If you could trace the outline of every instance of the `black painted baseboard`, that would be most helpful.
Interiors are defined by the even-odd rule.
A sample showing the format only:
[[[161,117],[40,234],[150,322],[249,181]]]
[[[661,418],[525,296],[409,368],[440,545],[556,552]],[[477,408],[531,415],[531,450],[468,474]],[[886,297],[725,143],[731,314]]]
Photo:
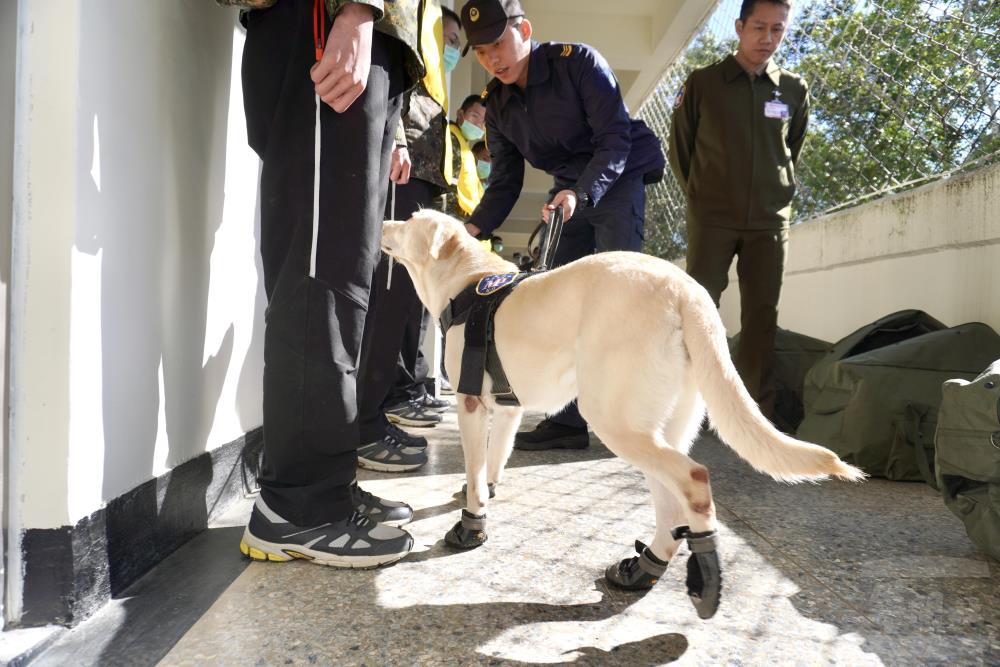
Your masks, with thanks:
[[[23,613],[20,625],[25,627],[51,624],[76,625],[134,582],[183,544],[207,527],[209,520],[255,487],[262,446],[262,429],[257,429],[235,441],[199,456],[109,502],[106,507],[70,526],[53,529],[27,529],[21,542],[24,571]]]

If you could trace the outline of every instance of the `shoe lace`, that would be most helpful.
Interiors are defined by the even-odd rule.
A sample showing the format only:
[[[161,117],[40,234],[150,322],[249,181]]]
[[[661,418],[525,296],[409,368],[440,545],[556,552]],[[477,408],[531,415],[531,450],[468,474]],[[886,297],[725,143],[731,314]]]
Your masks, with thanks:
[[[366,515],[354,510],[350,517],[348,519],[348,523],[353,525],[358,528],[366,528],[374,523],[372,519]]]

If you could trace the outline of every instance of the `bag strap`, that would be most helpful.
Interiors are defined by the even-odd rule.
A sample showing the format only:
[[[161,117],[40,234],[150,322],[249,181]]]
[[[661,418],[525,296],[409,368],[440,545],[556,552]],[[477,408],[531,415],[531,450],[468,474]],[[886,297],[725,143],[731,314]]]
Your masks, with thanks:
[[[921,440],[921,429],[929,408],[910,403],[906,408],[906,418],[904,424],[904,437],[912,444],[917,465],[920,472],[927,484],[936,490],[939,490],[934,474],[932,473],[926,450]]]

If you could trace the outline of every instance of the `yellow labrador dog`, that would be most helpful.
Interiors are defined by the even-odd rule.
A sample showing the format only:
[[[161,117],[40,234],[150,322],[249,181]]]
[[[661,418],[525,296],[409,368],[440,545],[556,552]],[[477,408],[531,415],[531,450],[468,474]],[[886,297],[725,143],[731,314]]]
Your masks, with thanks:
[[[608,251],[523,280],[498,307],[494,319],[495,348],[520,407],[499,404],[491,394],[492,380],[485,374],[480,395],[458,394],[458,415],[467,479],[467,504],[460,521],[446,537],[449,544],[467,549],[485,541],[485,510],[492,487],[500,482],[524,408],[553,413],[577,397],[580,413],[607,448],[644,472],[655,505],[656,529],[650,546],[636,542],[637,555],[610,566],[605,574],[610,584],[639,591],[653,586],[685,537],[692,555],[688,562],[687,591],[702,619],[716,613],[722,579],[716,551],[717,520],[706,468],[687,456],[706,409],[721,438],[755,469],[787,483],[833,477],[859,481],[864,474],[824,448],[783,435],[764,418],[742,383],[730,359],[723,324],[707,291],[671,263],[638,253]],[[436,211],[420,210],[407,222],[385,222],[381,248],[405,266],[424,305],[438,317],[463,290],[489,276],[517,272],[514,265],[491,253],[467,233],[459,221]],[[447,331],[445,364],[453,385],[461,374],[465,324],[457,324]]]

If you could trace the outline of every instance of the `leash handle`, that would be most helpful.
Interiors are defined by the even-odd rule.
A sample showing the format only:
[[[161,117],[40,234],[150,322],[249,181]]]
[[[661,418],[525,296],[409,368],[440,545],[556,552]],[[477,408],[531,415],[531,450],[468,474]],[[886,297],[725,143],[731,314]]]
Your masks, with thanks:
[[[548,219],[545,223],[545,227],[540,256],[540,265],[534,270],[541,271],[548,270],[552,266],[557,248],[560,240],[563,223],[563,207],[560,205],[551,210],[549,214]]]

